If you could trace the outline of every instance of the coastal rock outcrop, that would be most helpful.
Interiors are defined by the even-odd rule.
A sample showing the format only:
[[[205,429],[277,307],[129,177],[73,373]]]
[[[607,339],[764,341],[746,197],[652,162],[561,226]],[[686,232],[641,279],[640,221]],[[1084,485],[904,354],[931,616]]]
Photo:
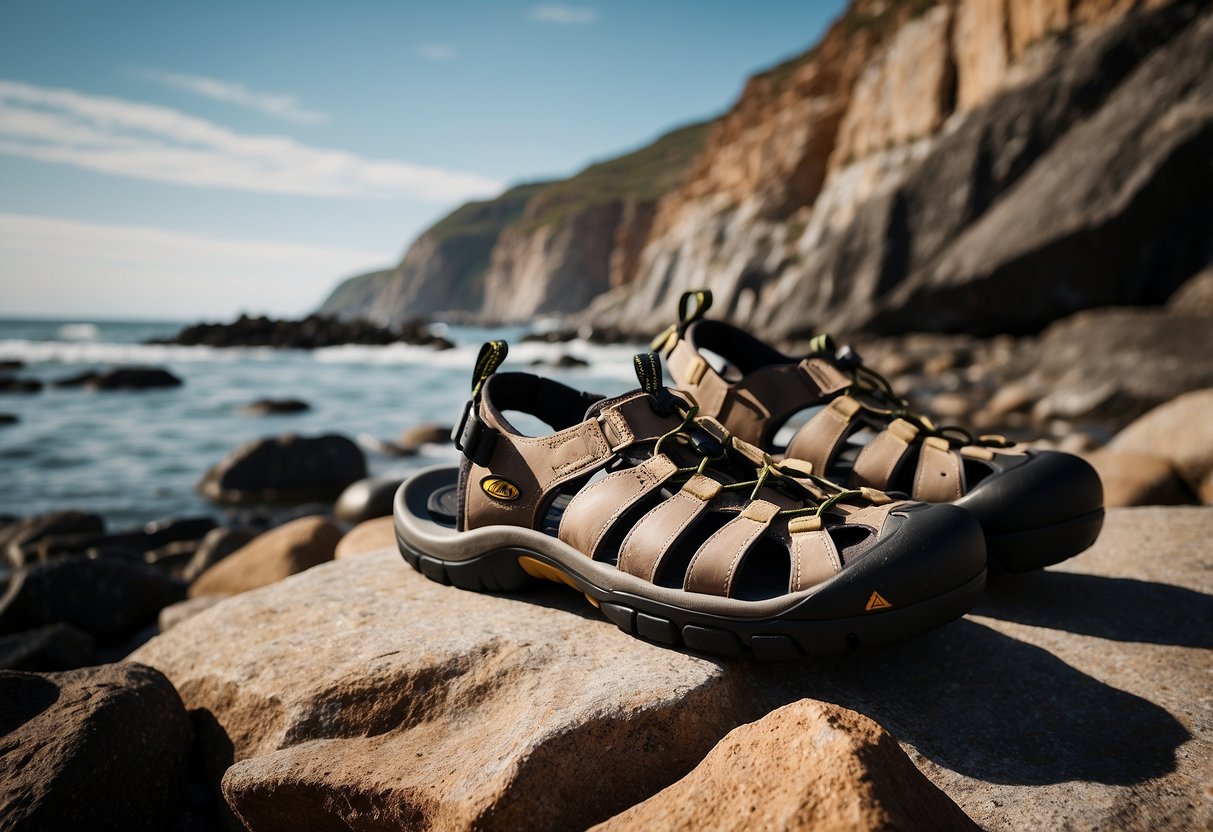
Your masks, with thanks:
[[[156,832],[171,828],[181,810],[192,737],[191,724],[178,694],[161,673],[143,665],[121,663],[59,673],[38,674],[0,671],[0,735],[0,826],[13,832],[77,829]]]
[[[853,82],[829,47],[856,37],[857,2],[791,77],[833,79],[827,88],[804,87],[799,107],[831,105],[847,126],[840,143],[821,118],[810,122],[825,132],[821,149],[799,153],[803,160],[826,158],[819,186],[794,192],[742,161],[760,153],[757,136],[783,137],[795,147],[795,133],[778,128],[783,92],[752,82],[734,110],[721,121],[694,171],[711,171],[662,201],[654,232],[631,287],[600,298],[585,317],[652,333],[668,321],[680,292],[709,284],[724,315],[775,336],[793,337],[823,326],[891,332],[925,329],[982,333],[1033,330],[1080,308],[1112,304],[1158,303],[1207,262],[1213,125],[1213,16],[1201,4],[1176,2],[1124,15],[1126,4],[1066,16],[1065,35],[1042,36],[979,94],[966,92],[968,110],[956,111],[945,80],[952,70],[962,91],[969,62],[945,35],[949,14],[940,6],[898,26],[863,50],[867,66]],[[1012,4],[985,3],[992,20],[975,29],[1003,41]],[[921,90],[902,90],[896,82],[939,77]],[[941,128],[911,136],[909,124],[934,122]],[[953,27],[976,14],[965,3]],[[895,136],[900,141],[868,141],[869,136]],[[983,44],[968,42],[966,53],[983,51]],[[1016,42],[1031,40],[1028,24]]]
[[[317,313],[300,320],[282,320],[242,315],[231,323],[200,323],[186,327],[172,337],[151,339],[147,343],[225,348],[234,347],[262,347],[300,349],[314,349],[348,344],[385,345],[400,342],[444,348],[452,346],[449,341],[429,331],[428,327],[415,318],[385,326],[359,318],[341,319],[335,316]]]
[[[362,451],[351,439],[335,434],[312,437],[285,435],[251,441],[235,449],[205,473],[198,485],[198,490],[204,497],[220,503],[297,503],[334,498],[349,484],[366,476],[366,460]]]
[[[56,380],[53,386],[61,388],[81,387],[87,390],[109,391],[118,390],[138,390],[179,387],[184,383],[180,378],[164,368],[152,367],[129,366],[97,371],[86,371]]]
[[[555,829],[603,822],[667,788],[690,788],[713,771],[745,773],[728,792],[712,794],[719,818],[745,817],[757,796],[780,795],[771,810],[793,813],[813,802],[814,765],[798,769],[805,793],[785,784],[747,792],[742,784],[778,774],[778,761],[740,740],[708,754],[732,728],[809,697],[814,720],[834,706],[865,715],[895,736],[915,766],[984,829],[1204,827],[1213,821],[1213,808],[1203,792],[1213,772],[1210,714],[1194,706],[1206,694],[1210,576],[1203,562],[1213,518],[1205,508],[1113,509],[1093,549],[1053,569],[995,581],[969,618],[894,648],[799,663],[729,663],[646,644],[621,633],[562,586],[505,596],[466,592],[427,581],[389,549],[325,564],[265,588],[238,596],[150,641],[131,657],[165,672],[189,708],[211,714],[214,729],[200,738],[206,758],[227,760],[213,774],[232,810],[249,829],[379,829],[387,826]],[[893,813],[915,780],[886,745],[882,762],[863,756],[846,771],[873,781],[838,784],[845,794],[871,794]],[[792,746],[828,762],[832,741],[850,742],[872,728],[864,718],[839,710],[849,735],[793,733]],[[941,805],[938,793],[914,787],[922,807]],[[1042,688],[1065,708],[1040,707]],[[640,818],[657,818],[652,804],[635,810]]]
[[[524,320],[536,314],[571,312],[591,302],[572,322],[649,338],[669,322],[679,293],[708,284],[718,297],[717,312],[777,339],[799,339],[820,328],[898,333],[922,329],[980,334],[1035,332],[1067,314],[1097,306],[1159,304],[1209,263],[1208,231],[1213,210],[1213,12],[1196,0],[948,0],[854,0],[814,48],[750,79],[735,105],[680,148],[664,179],[646,162],[674,135],[535,191],[517,219],[498,229],[487,260],[479,320]],[[402,281],[386,279],[373,294],[385,298]]]

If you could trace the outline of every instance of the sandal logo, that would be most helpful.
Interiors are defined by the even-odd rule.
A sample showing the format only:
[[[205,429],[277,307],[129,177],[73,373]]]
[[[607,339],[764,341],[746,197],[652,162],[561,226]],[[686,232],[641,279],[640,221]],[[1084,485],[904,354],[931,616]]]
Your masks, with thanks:
[[[500,477],[487,476],[481,480],[480,487],[488,496],[499,501],[510,502],[517,500],[520,496],[520,490],[512,483]]]
[[[864,609],[869,612],[890,608],[894,606],[876,591],[873,591]]]

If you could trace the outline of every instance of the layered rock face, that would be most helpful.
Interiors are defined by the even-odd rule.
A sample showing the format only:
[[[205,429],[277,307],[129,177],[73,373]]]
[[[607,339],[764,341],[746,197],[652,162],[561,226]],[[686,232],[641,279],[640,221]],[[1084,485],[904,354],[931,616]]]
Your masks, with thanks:
[[[733,110],[720,121],[685,186],[661,200],[652,236],[629,287],[603,297],[587,313],[593,320],[649,333],[667,322],[681,291],[711,285],[729,317],[775,336],[792,337],[822,326],[890,332],[928,329],[985,332],[1035,330],[1068,313],[1094,305],[1158,303],[1209,260],[1213,181],[1213,23],[1205,4],[1178,2],[1147,10],[1116,2],[1049,3],[966,0],[921,10],[917,4],[855,4],[802,63],[754,78]]]

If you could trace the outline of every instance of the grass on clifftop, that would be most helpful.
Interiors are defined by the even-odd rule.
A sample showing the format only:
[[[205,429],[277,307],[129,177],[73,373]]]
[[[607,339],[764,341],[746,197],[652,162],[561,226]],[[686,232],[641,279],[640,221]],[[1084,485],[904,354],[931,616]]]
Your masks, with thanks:
[[[540,194],[546,209],[531,218],[530,225],[536,227],[561,221],[569,215],[590,205],[618,200],[639,200],[655,199],[677,186],[704,144],[712,122],[706,121],[682,127],[665,134],[650,144],[630,153],[591,165],[572,177],[548,185]]]

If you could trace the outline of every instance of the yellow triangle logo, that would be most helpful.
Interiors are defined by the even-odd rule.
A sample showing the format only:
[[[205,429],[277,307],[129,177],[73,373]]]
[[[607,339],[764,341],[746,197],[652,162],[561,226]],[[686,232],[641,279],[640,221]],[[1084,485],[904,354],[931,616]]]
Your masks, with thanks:
[[[873,591],[866,604],[865,611],[874,611],[893,607],[892,604],[883,597],[878,592]]]

